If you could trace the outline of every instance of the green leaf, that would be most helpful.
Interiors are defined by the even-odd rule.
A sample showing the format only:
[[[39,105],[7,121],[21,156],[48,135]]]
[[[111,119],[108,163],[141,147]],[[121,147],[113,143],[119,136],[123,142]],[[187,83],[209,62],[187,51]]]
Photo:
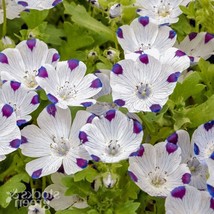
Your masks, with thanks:
[[[115,210],[114,211],[115,214],[134,214],[137,212],[135,212],[138,208],[140,205],[140,203],[139,202],[127,201],[127,202],[123,204],[119,204]]]

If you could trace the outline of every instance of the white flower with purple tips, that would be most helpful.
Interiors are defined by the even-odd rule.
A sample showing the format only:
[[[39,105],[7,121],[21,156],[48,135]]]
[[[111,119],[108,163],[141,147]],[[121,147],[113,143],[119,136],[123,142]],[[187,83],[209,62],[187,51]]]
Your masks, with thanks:
[[[139,54],[144,52],[153,56],[159,60],[161,54],[169,48],[173,46],[176,40],[176,32],[167,26],[159,26],[151,21],[149,17],[145,16],[146,17],[139,17],[133,20],[130,25],[124,25],[120,27],[117,31],[117,38],[119,43],[123,49],[125,54],[125,59],[131,58],[136,59]]]
[[[142,54],[136,61],[129,59],[120,61],[116,64],[113,67],[111,75],[110,82],[112,89],[112,94],[114,102],[118,105],[126,107],[130,112],[138,112],[142,111],[151,112],[159,112],[163,106],[167,101],[169,96],[173,91],[176,85],[176,83],[180,74],[181,70],[177,70],[174,65],[164,65],[158,60],[153,57],[146,54]],[[175,55],[174,58],[181,58]]]
[[[46,64],[39,69],[36,79],[38,83],[45,91],[49,100],[53,103],[62,108],[66,108],[69,106],[81,106],[88,107],[96,103],[96,99],[89,99],[98,93],[102,88],[102,84],[99,78],[98,78],[93,74],[89,74],[85,76],[86,70],[86,65],[82,62],[75,59],[70,60],[61,62],[58,62],[56,68],[50,65]]]
[[[0,154],[0,160],[3,160],[5,157],[5,155],[10,153],[18,149],[21,143],[21,134],[19,129],[17,125],[16,124],[16,118],[15,113],[10,105],[6,104],[0,104],[0,149],[1,153]]]
[[[173,188],[185,184],[189,184],[191,176],[189,169],[186,164],[181,164],[181,150],[177,145],[172,143],[161,142],[153,146],[149,144],[144,144],[142,145],[144,149],[140,156],[133,156],[129,158],[129,166],[128,170],[131,178],[141,189],[147,193],[152,196],[167,196]]]
[[[163,24],[168,24],[175,23],[178,21],[178,17],[182,12],[179,7],[181,5],[185,6],[192,0],[137,0],[135,5],[139,7],[139,8],[137,11],[138,14],[142,16],[148,16],[155,22],[160,25]]]
[[[59,56],[58,52],[54,49],[48,49],[48,46],[44,42],[37,39],[30,39],[21,42],[14,48],[8,48],[1,52],[0,53],[0,72],[2,80],[13,80],[17,81],[21,83],[30,89],[37,89],[38,85],[35,79],[37,73],[39,68],[45,63],[55,65],[58,60],[59,60]]]
[[[165,203],[166,214],[194,214],[192,213],[199,214],[213,214],[214,212],[214,199],[210,197],[208,193],[205,191],[200,191],[193,187],[187,185],[185,186],[179,186],[173,189],[169,195],[167,197]]]
[[[14,0],[20,5],[21,5],[27,9],[32,9],[41,10],[50,9],[54,7],[58,4],[62,2],[64,0]]]
[[[122,160],[127,159],[132,153],[137,151],[140,147],[143,135],[142,125],[136,120],[129,119],[128,117],[119,111],[113,109],[106,112],[106,114],[99,117],[95,117],[91,121],[91,123],[88,123],[81,128],[79,135],[81,141],[85,148],[91,156],[95,161],[101,161],[107,163],[111,163],[118,162]]]
[[[13,109],[16,115],[17,120],[17,124],[18,126],[23,124],[31,120],[31,116],[29,114],[36,110],[38,107],[40,102],[39,101],[39,97],[37,93],[33,91],[28,90],[25,86],[24,88],[21,83],[14,81],[8,81],[3,84],[1,89],[0,90],[0,103],[8,104],[13,107]]]
[[[88,161],[90,157],[85,149],[80,145],[81,143],[78,137],[79,131],[81,127],[85,124],[90,114],[85,111],[78,111],[71,127],[71,113],[69,109],[62,109],[58,107],[53,104],[50,104],[41,112],[37,119],[37,123],[39,127],[34,125],[30,125],[26,127],[21,131],[22,135],[22,143],[21,147],[23,155],[38,158],[26,164],[26,170],[31,177],[35,179],[51,174],[55,172],[62,166],[66,174],[73,174],[87,167]]]
[[[200,58],[207,59],[214,53],[214,34],[211,34],[206,32],[202,32],[198,33],[192,32],[183,39],[180,43],[176,45],[176,47],[186,53],[189,57],[192,63],[196,63],[198,62]]]
[[[206,189],[206,177],[208,173],[208,169],[206,165],[200,163],[194,153],[193,143],[190,143],[190,138],[188,132],[184,130],[178,130],[172,134],[167,138],[167,142],[173,143],[178,145],[181,149],[181,151],[182,163],[186,163],[189,168],[191,172],[191,180],[189,184],[190,185],[196,187],[197,189],[204,190]]]
[[[194,146],[194,152],[197,158],[202,164],[206,164],[206,160],[209,158],[214,159],[214,120],[213,120],[199,126],[194,132],[192,136],[192,142]]]

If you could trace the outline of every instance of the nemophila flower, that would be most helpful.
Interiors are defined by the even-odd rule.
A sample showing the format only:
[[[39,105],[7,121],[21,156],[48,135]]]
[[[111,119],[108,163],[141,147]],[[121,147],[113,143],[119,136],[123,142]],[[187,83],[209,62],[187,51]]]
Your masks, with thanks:
[[[192,63],[196,63],[198,62],[200,58],[207,59],[214,53],[214,35],[206,32],[202,32],[198,33],[192,32],[183,39],[180,43],[176,45],[177,48],[185,52],[190,58]]]
[[[161,142],[153,146],[150,144],[143,144],[143,148],[141,156],[133,156],[129,158],[129,166],[128,170],[131,178],[141,189],[147,193],[152,196],[167,196],[171,190],[178,186],[189,183],[191,175],[189,169],[186,164],[181,163],[181,149],[177,145],[172,143]]]
[[[30,176],[34,179],[51,174],[55,172],[62,166],[66,174],[73,174],[81,170],[86,167],[89,159],[89,155],[80,143],[78,136],[80,128],[85,124],[90,114],[85,111],[78,111],[71,127],[71,113],[69,109],[62,109],[58,107],[53,104],[49,104],[38,116],[37,123],[39,127],[32,125],[27,126],[21,131],[22,135],[22,145],[21,147],[23,155],[38,158],[26,164],[26,170]]]
[[[28,214],[45,214],[46,213],[46,209],[45,208],[40,205],[42,204],[36,203],[34,205],[30,205],[28,208]]]
[[[200,214],[213,214],[214,212],[214,202],[213,198],[210,198],[208,193],[205,191],[200,191],[193,187],[187,185],[185,186],[179,186],[172,190],[170,194],[167,197],[165,203],[166,214],[191,214],[195,213]]]
[[[153,57],[146,54],[142,54],[136,61],[129,59],[120,61],[116,64],[113,67],[110,80],[110,84],[112,88],[112,94],[114,102],[118,105],[126,107],[130,112],[137,112],[144,111],[151,112],[156,112],[160,111],[162,107],[167,101],[169,96],[173,91],[176,85],[177,80],[180,74],[181,70],[176,69],[180,67],[175,64],[172,65],[168,64],[163,64],[158,60]],[[182,59],[180,60],[180,56],[175,56],[173,57],[182,62]]]
[[[125,115],[119,111],[113,109],[106,112],[106,114],[99,117],[94,117],[90,124],[88,123],[81,128],[79,135],[81,141],[85,148],[91,156],[95,161],[101,161],[107,163],[111,163],[118,162],[122,160],[127,159],[131,153],[136,152],[139,148],[142,140],[143,134],[142,125],[138,121],[130,119]]]
[[[24,7],[20,5],[19,5],[14,1],[16,0],[5,0],[6,8],[6,17],[7,19],[11,19],[18,18],[20,14],[24,9]],[[0,24],[2,24],[4,20],[4,13],[3,8],[2,1],[0,1]]]
[[[17,125],[16,124],[16,118],[15,113],[10,105],[6,104],[0,104],[0,160],[2,160],[6,157],[4,156],[18,149],[21,143],[21,134],[19,129]]]
[[[191,172],[191,180],[189,184],[201,190],[204,189],[202,190],[206,189],[206,177],[208,173],[208,170],[206,165],[201,164],[197,158],[194,154],[194,148],[193,143],[190,143],[190,138],[188,132],[184,130],[178,130],[167,138],[167,142],[170,142],[178,145],[181,149],[181,151],[182,163],[186,163],[189,168]]]
[[[93,74],[89,74],[85,76],[86,70],[86,65],[82,62],[75,59],[70,60],[57,63],[56,69],[52,66],[47,64],[42,67],[38,70],[38,74],[36,80],[38,83],[45,91],[49,100],[53,103],[62,108],[67,108],[67,106],[82,106],[87,107],[92,105],[96,103],[96,99],[89,99],[98,93],[102,88],[102,84],[99,78],[98,78]]]
[[[214,156],[214,120],[213,120],[199,126],[194,132],[192,136],[192,142],[194,146],[194,151],[195,155],[199,161],[203,164],[206,164],[206,159],[211,158]]]
[[[160,55],[161,54],[169,48],[173,46],[176,40],[176,32],[171,29],[170,27],[166,26],[159,26],[151,21],[151,19],[147,16],[143,16],[137,18],[132,21],[130,25],[124,25],[120,27],[117,31],[117,38],[119,43],[123,49],[125,54],[125,58],[132,58],[136,55],[143,52],[151,55],[159,59]]]
[[[23,6],[27,9],[32,9],[41,10],[50,9],[54,7],[58,4],[62,2],[64,0],[15,0],[18,4]]]
[[[26,40],[21,42],[14,48],[8,48],[0,52],[0,71],[2,80],[13,80],[17,81],[21,83],[30,89],[37,89],[38,85],[35,79],[36,73],[37,75],[38,70],[42,65],[46,63],[50,64],[55,65],[58,60],[59,60],[59,56],[58,52],[54,49],[48,49],[48,46],[44,42],[37,39]]]
[[[66,196],[65,193],[68,188],[64,186],[63,187],[62,180],[65,176],[64,174],[60,173],[55,173],[51,175],[51,179],[53,183],[45,188],[43,195],[44,195],[45,203],[46,203],[51,207],[55,209],[56,211],[60,210],[64,210],[71,206],[79,209],[83,209],[87,207],[88,207],[87,201],[77,195]]]
[[[29,91],[26,87],[23,87],[21,83],[14,81],[8,81],[3,84],[1,89],[0,90],[0,103],[8,104],[13,107],[14,112],[15,112],[17,123],[17,125],[21,125],[31,120],[31,116],[29,114],[36,110],[39,105],[39,97],[37,93],[33,91]]]
[[[160,25],[163,24],[167,24],[176,23],[178,20],[178,16],[183,13],[182,12],[179,7],[181,5],[185,6],[192,0],[151,0],[153,1],[147,0],[136,0],[136,4],[134,4],[140,8],[137,11],[138,14],[142,16],[149,16],[151,19],[153,21]]]

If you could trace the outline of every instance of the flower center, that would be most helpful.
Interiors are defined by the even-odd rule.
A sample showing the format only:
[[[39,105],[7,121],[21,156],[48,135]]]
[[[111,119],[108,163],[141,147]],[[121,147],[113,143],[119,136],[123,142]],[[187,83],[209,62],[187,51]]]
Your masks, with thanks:
[[[25,76],[23,78],[24,80],[24,84],[29,88],[34,88],[38,85],[35,79],[36,73],[37,75],[37,70],[33,70],[33,72],[25,71]]]
[[[107,152],[108,154],[113,156],[117,154],[119,152],[120,148],[120,143],[119,145],[117,140],[110,140],[107,146]]]
[[[138,97],[138,98],[143,99],[147,98],[151,93],[151,90],[148,84],[145,84],[141,83],[139,87],[138,85],[136,88],[137,89],[136,94]]]
[[[188,166],[190,170],[192,175],[198,175],[199,173],[202,169],[202,167],[200,163],[197,159],[198,158],[194,157],[192,159],[187,162],[187,166]]]
[[[155,187],[159,187],[165,184],[167,180],[166,181],[167,173],[165,170],[164,174],[163,176],[163,172],[160,172],[160,168],[157,166],[156,168],[155,166],[155,171],[153,172],[149,172],[148,175],[150,179],[151,184]]]
[[[204,155],[205,158],[209,158],[210,156],[214,151],[214,143],[213,142],[209,142],[211,143],[208,143],[207,147],[205,148]]]
[[[77,89],[76,91],[75,86],[71,86],[69,81],[66,81],[64,85],[59,87],[58,87],[57,91],[58,89],[58,95],[64,100],[70,99],[71,98],[75,98],[77,93]]]
[[[139,52],[149,49],[151,49],[151,44],[150,43],[146,44],[144,43],[142,43],[139,45],[140,47],[138,51],[141,51]]]
[[[159,16],[166,17],[170,15],[172,8],[170,3],[166,2],[165,2],[162,0],[158,6],[153,6],[157,15]]]
[[[58,138],[54,136],[52,140],[54,141],[50,144],[50,146],[52,151],[54,155],[59,156],[59,157],[66,156],[69,151],[70,147],[70,143],[69,140],[64,138],[65,137]]]

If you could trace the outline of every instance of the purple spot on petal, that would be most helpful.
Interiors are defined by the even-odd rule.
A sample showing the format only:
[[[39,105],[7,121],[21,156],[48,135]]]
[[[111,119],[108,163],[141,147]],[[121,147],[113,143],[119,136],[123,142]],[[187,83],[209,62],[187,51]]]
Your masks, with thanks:
[[[143,145],[141,145],[139,150],[130,154],[130,156],[135,156],[142,157],[144,153],[144,149]]]
[[[55,198],[54,197],[51,193],[47,192],[43,192],[43,196],[46,202],[47,201],[51,201]]]
[[[169,33],[169,38],[172,39],[176,36],[176,32],[174,30],[170,30]]]
[[[24,120],[17,120],[16,122],[17,126],[20,126],[26,123],[27,123],[27,121],[23,119]]]
[[[47,78],[48,77],[48,73],[45,67],[41,66],[43,67],[39,68],[37,77],[38,76],[42,78]]]
[[[206,33],[205,38],[205,42],[204,40],[205,44],[209,42],[210,40],[214,38],[214,34]]]
[[[13,112],[13,109],[10,105],[6,104],[2,107],[2,115],[8,118],[9,117],[10,117]]]
[[[190,41],[194,39],[197,35],[197,33],[195,32],[193,32],[188,35]]]
[[[84,102],[80,104],[85,107],[89,107],[95,103],[92,102]]]
[[[93,80],[90,86],[92,88],[98,88],[102,87],[102,83],[98,77],[97,79]]]
[[[15,92],[18,88],[19,90],[19,88],[21,85],[21,83],[15,81],[11,81],[10,84],[11,87]]]
[[[211,198],[210,201],[210,208],[214,210],[214,198]]]
[[[175,144],[171,143],[167,143],[166,146],[166,150],[168,153],[169,154],[173,153],[174,152],[178,149],[178,146]]]
[[[139,56],[139,59],[142,63],[147,64],[149,63],[148,55],[147,54],[143,54]]]
[[[62,0],[55,0],[52,4],[52,6],[56,6],[58,4],[62,2]]]
[[[138,179],[134,173],[130,171],[128,171],[128,174],[133,181],[136,182],[138,181]]]
[[[39,170],[34,171],[31,176],[33,179],[37,179],[41,176],[42,172],[42,169],[37,169]]]
[[[143,129],[142,125],[139,121],[135,120],[133,120],[133,131],[135,134],[139,134]]]
[[[193,63],[194,61],[194,57],[192,56],[188,56],[191,62]]]
[[[105,117],[108,121],[112,122],[110,121],[115,118],[116,112],[116,111],[112,109],[112,110],[107,111],[105,115]]]
[[[21,144],[24,144],[28,142],[27,138],[23,136],[21,136]]]
[[[28,5],[28,3],[24,1],[18,1],[18,4],[22,5],[23,7],[27,7]]]
[[[57,109],[55,105],[53,104],[49,104],[46,108],[46,109],[48,113],[49,114],[53,116],[54,118],[57,111]]]
[[[174,133],[170,135],[167,139],[167,141],[170,143],[174,143],[175,145],[178,141],[178,135],[175,131]]]
[[[138,22],[144,26],[144,27],[149,24],[149,17],[147,16],[142,17],[142,16],[138,18]]]
[[[208,157],[211,158],[213,161],[214,159],[214,152],[212,152],[212,154]]]
[[[151,111],[156,113],[160,111],[161,110],[161,106],[158,104],[152,104],[154,105],[150,106],[150,109]]]
[[[13,148],[19,148],[19,147],[21,144],[21,140],[19,139],[15,139],[10,142],[10,146]]]
[[[50,94],[47,94],[48,100],[54,104],[56,104],[58,101],[58,99],[54,96]]]
[[[206,131],[208,131],[213,128],[214,124],[214,120],[210,121],[204,124],[204,129],[205,127]]]
[[[123,37],[123,32],[121,28],[118,28],[117,32],[116,32],[118,37],[122,39]]]
[[[125,101],[121,99],[118,99],[114,101],[114,103],[121,107],[125,105]]]
[[[93,114],[89,116],[86,122],[87,123],[92,123],[93,120],[96,116]]]
[[[59,60],[60,56],[58,53],[55,53],[52,57],[52,62],[55,62]]]
[[[40,96],[36,95],[32,98],[31,103],[31,104],[36,105],[41,101],[39,101],[39,97]]]
[[[180,186],[178,187],[177,187],[171,191],[171,195],[175,198],[180,198],[181,200],[184,196],[186,192],[186,190],[185,186]]]
[[[182,182],[185,184],[189,184],[191,180],[191,174],[189,173],[185,173],[182,177]]]
[[[79,60],[73,59],[67,61],[69,67],[71,71],[75,69],[75,68],[79,66]]]
[[[186,55],[183,51],[179,50],[178,49],[175,53],[175,56],[180,57]]]
[[[31,40],[27,40],[27,42],[26,42],[28,47],[32,52],[33,50],[36,45],[36,39],[29,39]]]
[[[214,197],[214,187],[208,184],[207,185],[207,189],[209,193],[212,197],[213,199]]]
[[[88,161],[84,159],[78,158],[75,160],[78,162],[76,162],[79,167],[82,168],[86,168],[88,164]]]
[[[97,156],[92,154],[91,156],[92,158],[95,162],[99,162],[100,160],[101,159]]]
[[[79,138],[82,143],[84,143],[88,141],[87,135],[84,131],[80,131],[79,134]]]
[[[176,82],[178,79],[180,75],[180,72],[176,72],[172,74],[167,78],[167,81],[170,83]]]
[[[200,151],[199,146],[198,148],[197,144],[194,143],[194,151],[195,155],[199,155]]]
[[[123,69],[121,65],[119,64],[115,64],[112,69],[112,70],[114,74],[118,75],[123,73]]]
[[[0,53],[0,61],[1,63],[8,64],[8,60],[7,56],[3,53]]]

